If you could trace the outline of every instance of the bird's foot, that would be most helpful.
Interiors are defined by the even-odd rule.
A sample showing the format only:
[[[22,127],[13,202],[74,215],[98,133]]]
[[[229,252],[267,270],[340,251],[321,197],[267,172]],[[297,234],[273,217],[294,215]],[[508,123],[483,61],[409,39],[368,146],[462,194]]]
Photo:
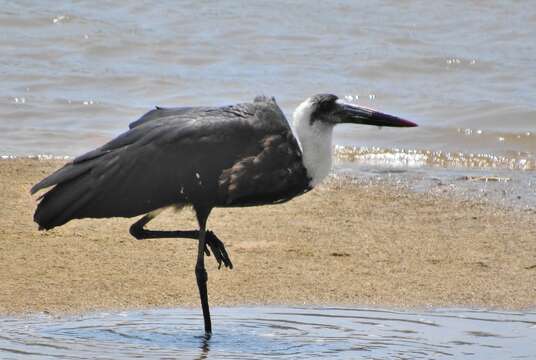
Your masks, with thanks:
[[[223,243],[212,231],[206,231],[206,238],[205,253],[210,256],[209,246],[218,264],[218,269],[220,269],[222,264],[227,268],[232,269],[233,265],[231,261]]]

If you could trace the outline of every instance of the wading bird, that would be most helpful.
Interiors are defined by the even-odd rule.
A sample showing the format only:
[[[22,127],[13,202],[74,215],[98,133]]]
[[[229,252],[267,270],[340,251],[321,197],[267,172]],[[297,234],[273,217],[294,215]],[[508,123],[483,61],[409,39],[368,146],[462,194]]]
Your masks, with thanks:
[[[297,107],[293,115],[293,127],[289,124],[274,98],[258,97],[252,102],[220,107],[204,107],[156,108],[129,125],[129,130],[103,146],[78,157],[31,188],[32,194],[43,188],[55,186],[41,197],[34,218],[40,229],[50,229],[64,224],[72,219],[144,216],[130,227],[130,233],[137,239],[164,238],[187,238],[198,239],[198,251],[195,272],[200,295],[206,335],[212,332],[207,293],[207,276],[203,256],[212,252],[219,265],[232,268],[232,264],[223,244],[206,226],[209,214],[214,207],[240,207],[282,203],[309,191],[329,173],[331,168],[332,132],[335,125],[345,123],[400,127],[412,127],[417,125],[409,121],[373,110],[343,102],[334,95],[322,94],[310,97]],[[145,225],[167,207],[181,208],[187,205],[193,206],[200,230],[180,231],[158,231],[145,229]]]

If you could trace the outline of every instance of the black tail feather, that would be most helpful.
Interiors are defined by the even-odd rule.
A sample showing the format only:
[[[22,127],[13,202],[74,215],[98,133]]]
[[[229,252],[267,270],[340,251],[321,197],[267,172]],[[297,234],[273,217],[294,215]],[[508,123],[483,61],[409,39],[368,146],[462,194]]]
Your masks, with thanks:
[[[52,174],[42,180],[31,188],[30,192],[33,194],[42,189],[64,182],[71,180],[77,177],[82,175],[88,171],[95,165],[91,162],[86,162],[84,163],[75,164],[73,163],[69,163]]]
[[[92,196],[91,191],[91,184],[90,177],[86,175],[69,181],[60,183],[44,195],[37,208],[34,215],[34,221],[39,224],[39,228],[48,230],[54,227],[62,225],[72,219],[75,212],[86,204]]]

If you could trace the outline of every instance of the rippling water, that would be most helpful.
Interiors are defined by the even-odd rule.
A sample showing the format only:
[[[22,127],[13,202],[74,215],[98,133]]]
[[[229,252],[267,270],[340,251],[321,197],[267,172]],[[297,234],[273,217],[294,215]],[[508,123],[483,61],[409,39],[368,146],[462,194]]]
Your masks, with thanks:
[[[0,353],[2,359],[62,358],[77,359],[99,358],[104,359],[131,358],[161,359],[165,358],[198,359],[265,359],[277,357],[283,359],[309,359],[315,357],[338,359],[440,359],[444,358],[499,359],[532,359],[536,357],[536,313],[491,312],[464,310],[437,310],[426,312],[408,312],[373,309],[327,308],[214,308],[215,334],[208,341],[201,335],[202,318],[197,310],[171,309],[95,314],[73,317],[32,316],[24,318],[1,318]]]
[[[128,123],[155,105],[217,105],[249,100],[258,93],[275,95],[288,115],[303,98],[318,92],[332,92],[353,101],[415,119],[422,127],[405,131],[364,127],[343,127],[336,132],[336,142],[341,145],[489,154],[533,162],[536,149],[536,77],[531,75],[536,73],[536,8],[530,1],[446,1],[439,3],[385,0],[357,3],[348,1],[320,3],[276,1],[267,3],[239,1],[197,1],[134,3],[125,1],[60,3],[53,1],[25,2],[0,2],[0,71],[2,78],[0,93],[0,155],[20,155],[39,154],[74,155],[98,145],[124,130]]]

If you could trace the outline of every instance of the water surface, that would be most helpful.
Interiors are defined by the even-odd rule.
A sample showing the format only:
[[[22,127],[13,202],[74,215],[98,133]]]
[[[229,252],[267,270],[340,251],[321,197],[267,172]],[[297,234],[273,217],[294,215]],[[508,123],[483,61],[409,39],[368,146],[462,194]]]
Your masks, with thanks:
[[[179,358],[184,359],[302,359],[319,358],[342,359],[462,359],[532,359],[536,357],[536,313],[501,312],[451,309],[420,312],[349,308],[330,308],[247,307],[243,308],[214,308],[213,317],[215,333],[208,342],[202,335],[202,319],[198,310],[168,309],[95,314],[57,318],[45,315],[38,315],[21,318],[0,318],[0,354],[2,359],[85,359],[92,358],[107,359],[130,358],[163,359]]]
[[[250,2],[246,1],[160,1],[140,4],[122,0],[66,3],[43,1],[0,1],[0,73],[2,77],[0,92],[0,155],[52,154],[73,156],[101,144],[126,129],[127,124],[155,105],[218,105],[250,100],[257,94],[274,95],[289,116],[296,105],[310,95],[321,92],[332,92],[351,101],[396,113],[414,120],[422,126],[417,129],[377,129],[363,126],[343,127],[336,132],[336,143],[345,145],[488,154],[533,160],[536,152],[536,77],[531,75],[536,73],[536,8],[531,1],[444,1],[440,3],[383,0],[358,2],[340,0],[327,2],[291,1]]]

